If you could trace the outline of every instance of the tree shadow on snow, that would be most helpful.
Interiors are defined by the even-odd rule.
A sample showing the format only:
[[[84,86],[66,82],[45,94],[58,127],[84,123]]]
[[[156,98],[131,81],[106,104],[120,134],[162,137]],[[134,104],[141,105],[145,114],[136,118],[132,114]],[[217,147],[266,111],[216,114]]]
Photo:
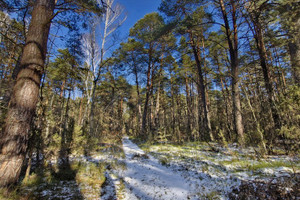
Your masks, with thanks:
[[[117,197],[116,187],[114,183],[113,179],[110,174],[106,171],[105,174],[106,179],[101,188],[101,190],[100,195],[102,200],[115,200],[119,199]]]

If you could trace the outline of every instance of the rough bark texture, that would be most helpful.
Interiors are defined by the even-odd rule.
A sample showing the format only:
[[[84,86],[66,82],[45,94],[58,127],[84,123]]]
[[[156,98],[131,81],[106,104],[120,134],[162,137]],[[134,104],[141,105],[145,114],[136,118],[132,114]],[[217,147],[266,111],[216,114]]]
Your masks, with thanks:
[[[244,129],[242,121],[241,105],[239,91],[239,84],[238,53],[238,38],[237,34],[236,13],[235,1],[234,0],[230,0],[230,3],[232,8],[231,10],[232,14],[233,30],[232,32],[231,31],[227,14],[225,6],[223,0],[219,0],[220,6],[222,12],[223,18],[225,25],[227,39],[229,47],[230,59],[231,68],[232,82],[232,91],[233,109],[234,127],[235,131],[239,138],[239,142],[242,146],[245,143],[244,138]],[[232,33],[233,31],[233,38],[231,32]]]
[[[31,123],[39,97],[39,88],[44,68],[44,64],[47,48],[47,43],[51,19],[55,4],[55,0],[37,0],[32,13],[32,17],[21,61],[21,69],[17,77],[16,83],[13,89],[13,93],[9,105],[9,109],[4,130],[1,134],[0,148],[1,152],[0,157],[0,186],[7,186],[16,183],[18,180],[23,162],[26,154],[29,132]]]

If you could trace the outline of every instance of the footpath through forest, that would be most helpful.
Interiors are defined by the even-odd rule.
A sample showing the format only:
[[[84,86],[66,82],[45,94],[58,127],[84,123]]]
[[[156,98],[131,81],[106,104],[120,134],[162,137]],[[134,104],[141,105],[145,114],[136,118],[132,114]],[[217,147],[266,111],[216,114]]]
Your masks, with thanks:
[[[299,161],[298,157],[280,156],[269,156],[265,158],[256,158],[254,148],[242,149],[232,146],[224,147],[216,146],[217,151],[212,151],[210,147],[204,144],[190,144],[180,145],[164,144],[150,145],[146,147],[142,145],[146,152],[142,150],[127,137],[123,137],[123,150],[125,154],[125,161],[126,167],[120,175],[124,181],[125,187],[124,193],[125,199],[130,200],[141,199],[145,200],[198,199],[300,199],[299,170]]]
[[[126,161],[127,170],[124,172],[123,177],[125,182],[126,190],[125,198],[129,200],[142,199],[146,200],[165,199],[189,199],[190,190],[189,192],[190,186],[183,177],[179,174],[169,169],[161,164],[158,160],[151,156],[146,154],[135,144],[128,139],[126,136],[123,140],[123,149],[126,157]]]
[[[27,182],[20,190],[25,199],[45,199],[49,200],[62,199],[92,200],[96,199],[107,200],[178,200],[195,200],[218,199],[223,200],[234,199],[300,199],[300,161],[298,156],[275,155],[271,156],[259,157],[253,147],[249,148],[240,148],[235,145],[221,146],[217,144],[210,144],[215,147],[199,142],[191,142],[183,144],[155,143],[157,144],[144,143],[137,146],[128,137],[124,137],[121,144],[101,143],[96,150],[88,155],[71,155],[69,165],[56,169],[55,166],[59,166],[59,160],[49,160],[49,167],[40,172],[32,173]],[[23,199],[11,197],[10,199]]]

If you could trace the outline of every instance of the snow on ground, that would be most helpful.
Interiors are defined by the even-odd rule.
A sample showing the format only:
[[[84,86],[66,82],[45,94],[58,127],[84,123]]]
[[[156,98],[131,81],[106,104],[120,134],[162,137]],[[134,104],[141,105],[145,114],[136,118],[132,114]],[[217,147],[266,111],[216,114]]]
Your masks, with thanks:
[[[174,172],[166,167],[160,164],[157,159],[156,159],[151,156],[147,157],[143,157],[144,153],[137,145],[131,142],[128,138],[123,138],[123,148],[126,158],[125,162],[127,166],[127,170],[125,170],[123,174],[123,178],[125,182],[126,190],[125,199],[132,200],[139,199],[148,200],[157,200],[162,199],[166,200],[170,199],[188,199],[191,192],[188,182],[178,173]]]
[[[291,177],[295,177],[295,174],[299,174],[300,164],[298,157],[278,156],[271,156],[257,160],[254,149],[240,149],[233,147],[224,148],[217,145],[218,152],[212,151],[208,145],[201,143],[187,143],[183,145],[162,144],[156,145],[141,145],[144,151],[131,141],[128,137],[123,137],[123,147],[114,144],[117,151],[99,146],[100,151],[92,153],[90,156],[70,156],[70,163],[81,163],[80,166],[86,166],[81,171],[77,171],[75,177],[71,180],[55,182],[49,186],[46,180],[37,188],[27,188],[29,193],[31,192],[38,193],[40,198],[47,199],[90,199],[113,200],[121,199],[130,200],[142,199],[143,200],[156,200],[215,199],[232,199],[232,194],[237,195],[236,199],[240,199],[239,192],[242,187],[250,193],[257,190],[260,194],[264,189],[263,184],[267,185],[280,183],[287,192],[293,190],[295,183]],[[105,182],[101,185],[92,185],[94,177],[100,180],[105,178]],[[101,168],[103,178],[94,172]],[[87,180],[91,184],[86,184]],[[257,193],[252,196],[256,197]],[[251,184],[249,187],[247,183]]]
[[[198,155],[192,153],[190,159],[183,161],[175,156],[185,156],[182,154],[178,155],[175,151],[176,147],[169,146],[165,149],[167,153],[171,154],[175,159],[170,163],[162,162],[166,159],[164,155],[157,152],[153,149],[152,154],[159,159],[161,159],[161,162],[149,155],[149,159],[139,160],[132,159],[135,154],[144,154],[144,152],[140,149],[127,138],[123,139],[123,146],[126,157],[127,169],[126,177],[125,179],[132,188],[127,199],[134,199],[134,195],[138,196],[141,199],[204,199],[218,196],[219,199],[226,199],[227,193],[235,187],[239,186],[241,182],[238,178],[232,177],[221,168],[217,166],[212,162],[207,161],[195,162],[191,157],[197,157]],[[165,163],[168,167],[162,165],[161,163]],[[134,190],[136,186],[138,189]]]
[[[180,171],[190,185],[194,192],[193,197],[197,199],[210,199],[214,198],[219,199],[230,199],[229,195],[232,194],[233,190],[237,191],[242,183],[253,181],[261,181],[266,183],[275,182],[274,179],[284,177],[291,178],[296,174],[300,172],[299,158],[295,157],[294,158],[286,156],[275,156],[264,158],[262,158],[258,161],[251,149],[239,149],[230,147],[226,148],[218,147],[219,152],[212,151],[210,147],[204,144],[191,144],[193,143],[179,146],[169,144],[151,145],[143,148],[150,154],[154,156],[162,162],[169,166],[169,169],[175,171]],[[285,189],[289,190],[292,188],[287,188]],[[295,184],[288,186],[291,187]]]

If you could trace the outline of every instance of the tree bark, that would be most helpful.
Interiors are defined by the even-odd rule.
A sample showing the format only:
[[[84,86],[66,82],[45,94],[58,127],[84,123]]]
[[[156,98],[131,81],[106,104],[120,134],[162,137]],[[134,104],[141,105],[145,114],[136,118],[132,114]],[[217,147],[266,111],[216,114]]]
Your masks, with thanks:
[[[151,84],[150,86],[151,76],[152,54],[151,46],[150,44],[149,55],[149,60],[147,74],[147,80],[146,93],[146,97],[145,101],[143,114],[142,121],[142,133],[144,137],[146,133],[146,129],[148,109],[149,99],[151,91]]]
[[[193,38],[192,33],[190,33],[190,37],[192,48],[194,55],[196,63],[198,74],[199,82],[199,86],[202,103],[204,115],[204,128],[205,134],[204,136],[206,141],[207,136],[209,136],[209,138],[212,142],[214,139],[212,134],[211,127],[209,117],[209,113],[207,104],[206,91],[206,86],[205,88],[203,73],[201,65],[200,60],[199,50],[198,50]]]
[[[186,102],[187,110],[186,108],[187,114],[186,112],[187,118],[187,123],[186,128],[187,126],[187,131],[188,137],[191,137],[192,127],[191,120],[192,122],[191,117],[192,116],[191,113],[192,113],[191,102],[190,94],[189,83],[187,73],[185,73],[185,79],[186,95]]]
[[[232,143],[233,136],[232,138],[232,124],[230,119],[229,106],[230,108],[229,103],[230,102],[229,95],[230,97],[229,92],[226,84],[226,80],[223,80],[223,77],[220,77],[221,89],[222,94],[224,103],[225,104],[225,108],[226,124],[225,126],[228,137],[229,135],[229,139]],[[221,74],[220,64],[218,58],[217,59],[217,65],[219,74]],[[227,97],[226,95],[227,93]]]
[[[154,125],[157,131],[160,127],[160,94],[162,89],[163,91],[162,86],[162,79],[161,81],[162,77],[163,66],[164,58],[164,54],[162,53],[160,61],[160,68],[158,74],[159,75],[158,78],[159,79],[158,84],[156,100],[155,112],[154,119],[155,117],[154,121]],[[163,46],[162,51],[164,51],[164,47]]]
[[[79,127],[81,124],[83,109],[83,105],[84,95],[82,95],[80,102],[80,104],[78,116],[78,122],[77,123]]]
[[[13,89],[13,93],[10,102],[4,131],[1,135],[0,148],[1,152],[0,157],[0,186],[8,186],[17,182],[20,174],[21,169],[26,153],[30,128],[33,117],[39,97],[39,88],[44,69],[44,63],[47,50],[47,43],[51,21],[55,5],[55,0],[37,0],[34,7],[26,41],[23,51],[23,55],[21,61],[21,69],[17,77],[16,83]]]
[[[133,69],[135,77],[136,86],[137,98],[137,113],[136,111],[137,119],[137,131],[140,131],[141,129],[141,122],[140,124],[142,116],[141,105],[141,101],[139,89],[139,86],[138,73],[136,64],[133,65],[134,69]],[[134,56],[132,52],[132,57],[134,60]]]
[[[267,91],[269,104],[270,104],[272,119],[273,117],[274,125],[275,129],[280,129],[281,125],[279,116],[278,112],[276,108],[274,96],[274,91],[271,79],[270,70],[267,61],[267,52],[265,46],[263,35],[262,27],[260,23],[258,18],[251,17],[254,25],[254,29],[255,31],[254,36],[256,40],[257,48],[259,54],[261,66],[262,68],[265,85]],[[270,139],[274,139],[273,137]]]
[[[232,95],[234,126],[235,131],[236,133],[239,137],[239,143],[243,146],[245,142],[244,139],[244,129],[242,121],[241,104],[240,99],[239,84],[238,53],[238,42],[236,18],[236,7],[235,2],[234,0],[230,0],[231,8],[232,6],[231,13],[232,11],[233,33],[233,37],[232,39],[231,31],[227,14],[225,6],[223,0],[219,0],[220,6],[222,13],[223,18],[225,25],[227,40],[229,46],[230,60],[231,67],[232,83]]]
[[[89,121],[90,125],[89,128],[90,128],[89,132],[90,136],[95,136],[96,134],[94,129],[95,127],[94,117],[95,109],[96,109],[95,106],[95,99],[97,98],[95,98],[97,83],[98,80],[94,80],[93,83],[92,95],[91,99],[90,112]]]

